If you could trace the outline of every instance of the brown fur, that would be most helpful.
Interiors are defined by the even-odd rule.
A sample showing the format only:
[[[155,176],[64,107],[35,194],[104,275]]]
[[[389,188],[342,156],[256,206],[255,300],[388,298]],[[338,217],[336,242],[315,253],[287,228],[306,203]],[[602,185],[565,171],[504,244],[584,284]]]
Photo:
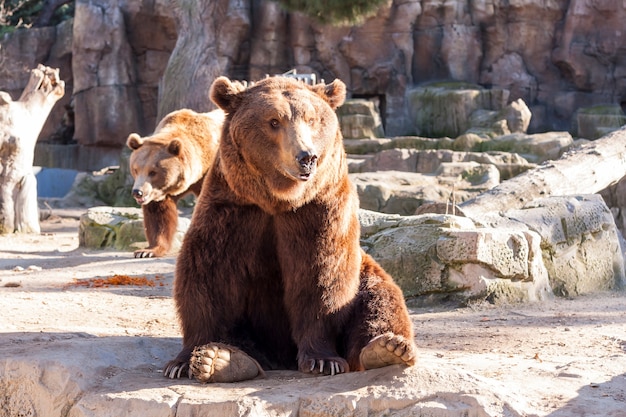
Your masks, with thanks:
[[[220,109],[209,113],[197,113],[186,108],[171,113],[164,117],[150,137],[142,138],[135,133],[130,134],[127,140],[127,146],[133,150],[129,161],[131,174],[135,180],[132,192],[137,202],[142,206],[145,232],[149,247],[135,251],[135,257],[144,257],[163,256],[169,252],[178,225],[177,201],[189,193],[199,195],[202,187],[203,179],[213,164],[218,146],[224,115]]]
[[[284,77],[268,78],[246,89],[221,76],[212,84],[211,99],[227,113],[216,163],[206,181],[177,261],[174,295],[183,333],[183,350],[166,367],[166,376],[187,368],[191,352],[197,346],[212,342],[222,342],[239,347],[270,369],[296,368],[304,372],[331,373],[364,369],[358,355],[375,336],[391,333],[394,348],[403,349],[406,365],[416,362],[412,328],[401,290],[373,259],[361,250],[359,241],[358,200],[355,188],[349,181],[346,158],[335,110],[345,99],[345,85],[337,80],[330,84],[311,87]],[[303,151],[315,156],[313,162],[300,163],[297,158]]]

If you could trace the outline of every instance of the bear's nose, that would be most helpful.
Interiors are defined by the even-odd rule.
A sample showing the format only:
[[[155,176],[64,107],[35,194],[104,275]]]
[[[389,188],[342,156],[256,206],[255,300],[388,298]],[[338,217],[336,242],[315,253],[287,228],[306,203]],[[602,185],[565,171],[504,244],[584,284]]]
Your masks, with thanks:
[[[296,157],[297,162],[299,163],[301,167],[310,167],[310,165],[314,164],[316,161],[318,157],[310,152],[308,151],[301,151]]]
[[[139,198],[143,197],[143,192],[139,189],[133,189],[132,192],[132,196],[135,198]]]

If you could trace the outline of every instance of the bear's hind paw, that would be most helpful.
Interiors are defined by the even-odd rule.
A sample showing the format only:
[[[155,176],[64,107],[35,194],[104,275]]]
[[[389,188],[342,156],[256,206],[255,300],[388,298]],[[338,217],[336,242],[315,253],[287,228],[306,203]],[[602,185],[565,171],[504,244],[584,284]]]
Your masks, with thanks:
[[[374,338],[361,350],[360,359],[362,366],[366,369],[373,369],[398,364],[403,364],[409,366],[416,364],[416,348],[412,341],[408,340],[404,337],[393,333],[385,333]]]
[[[199,346],[194,349],[189,363],[190,371],[190,377],[193,376],[199,381],[204,383],[211,382],[235,382],[253,379],[260,375],[263,377],[264,373],[258,362],[241,350],[235,347],[219,343],[210,343],[210,344]]]

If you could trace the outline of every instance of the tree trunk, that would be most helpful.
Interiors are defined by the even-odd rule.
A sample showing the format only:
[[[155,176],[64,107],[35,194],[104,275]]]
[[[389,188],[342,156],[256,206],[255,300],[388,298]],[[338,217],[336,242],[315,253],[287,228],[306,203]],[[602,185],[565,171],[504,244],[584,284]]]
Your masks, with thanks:
[[[38,136],[53,106],[64,95],[64,82],[59,79],[59,70],[40,65],[31,71],[30,79],[19,100],[14,102],[8,93],[0,91],[0,234],[16,232],[29,233],[40,233],[37,199],[36,180],[33,170],[34,151]]]
[[[205,112],[215,108],[209,98],[209,88],[215,78],[221,75],[229,75],[233,62],[240,54],[239,49],[249,31],[250,21],[250,12],[247,3],[234,0],[221,0],[206,2],[194,0],[177,0],[171,4],[176,8],[178,24],[178,38],[159,86],[159,96],[157,120],[161,119],[170,112],[182,108],[188,108],[200,112]]]
[[[571,150],[555,161],[548,161],[535,168],[508,180],[468,201],[463,203],[458,206],[467,217],[479,218],[490,213],[495,214],[511,209],[520,208],[535,199],[550,196],[597,193],[623,178],[626,174],[626,126],[599,139]]]

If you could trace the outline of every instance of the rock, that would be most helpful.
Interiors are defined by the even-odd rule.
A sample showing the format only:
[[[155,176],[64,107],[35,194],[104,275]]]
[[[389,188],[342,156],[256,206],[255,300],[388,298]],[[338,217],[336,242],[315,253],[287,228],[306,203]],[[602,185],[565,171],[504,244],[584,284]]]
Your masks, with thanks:
[[[490,164],[496,167],[502,180],[513,177],[536,166],[517,154],[504,152],[459,152],[448,150],[422,150],[398,148],[392,148],[361,157],[351,155],[350,173],[358,173],[395,170],[396,171],[416,172],[426,174],[435,174],[442,163],[457,162],[476,162],[480,164]]]
[[[511,133],[505,120],[501,116],[499,111],[480,109],[478,109],[471,113],[468,119],[468,128],[464,133],[473,133],[481,136],[482,137],[490,138],[505,135]]]
[[[600,196],[552,197],[537,201],[519,210],[510,210],[504,213],[505,221],[492,227],[477,227],[472,219],[452,215],[432,214],[409,216],[388,215],[361,209],[359,214],[362,230],[362,245],[393,276],[407,296],[423,296],[439,294],[439,298],[454,298],[458,300],[487,299],[493,302],[521,302],[545,299],[553,294],[571,296],[626,287],[625,268],[619,233],[611,214]],[[130,251],[145,242],[140,209],[128,208],[94,207],[80,217],[79,238],[81,246],[98,249],[111,248]],[[178,248],[189,225],[189,219],[180,217],[176,246]],[[390,207],[402,206],[400,197],[388,198]],[[405,208],[411,204],[408,200],[403,202]]]
[[[545,133],[529,134],[515,133],[498,137],[481,143],[482,150],[487,151],[496,151],[516,153],[533,163],[540,163],[549,160],[554,160],[559,159],[561,155],[571,148],[573,144],[573,137],[567,132],[547,132]]]
[[[48,205],[59,208],[74,207],[114,206],[119,207],[137,207],[136,203],[132,197],[131,192],[133,181],[129,173],[128,158],[130,151],[123,151],[121,157],[122,166],[111,166],[95,172],[78,172],[68,193],[63,198],[39,198]]]
[[[624,288],[626,284],[624,260],[620,236],[610,212],[599,195],[552,197],[538,200],[522,209],[505,211],[501,222],[489,227],[479,227],[469,218],[437,214],[426,214],[404,217],[362,214],[363,228],[363,246],[397,281],[407,296],[431,297],[435,300],[450,297],[463,301],[475,298],[487,299],[493,302],[519,302],[545,299],[553,294],[571,296]]]
[[[414,122],[414,126],[417,134],[426,136],[437,137],[448,136],[457,137],[467,133],[473,133],[486,139],[509,134],[513,132],[526,132],[529,126],[532,114],[522,99],[518,99],[509,104],[505,104],[510,93],[506,90],[490,90],[479,87],[461,83],[437,83],[413,89],[407,93],[409,109],[409,116]]]
[[[543,263],[539,236],[534,232],[528,230],[477,228],[471,219],[457,216],[434,214],[405,217],[393,226],[370,235],[363,242],[369,253],[391,274],[407,296],[420,296],[438,300],[453,298],[460,302],[475,299],[488,299],[493,302],[509,302],[534,301],[549,298],[552,294],[549,284],[547,271]]]
[[[480,192],[490,189],[500,183],[500,175],[498,170],[494,165],[488,164],[481,164],[474,162],[457,162],[453,163],[442,163],[434,174],[441,178],[447,178],[441,182],[452,182],[455,189],[470,190]],[[462,183],[468,183],[467,187]]]
[[[493,165],[482,165],[471,162],[466,163],[443,163],[438,171],[431,175],[415,173],[394,171],[386,171],[367,173],[350,174],[350,178],[356,186],[359,195],[361,208],[368,210],[406,215],[412,215],[420,205],[428,202],[465,201],[499,183],[499,173]]]
[[[371,100],[359,99],[348,99],[342,106],[337,109],[337,113],[339,120],[341,129],[344,139],[380,138],[384,137],[384,133],[379,113],[377,104]]]
[[[603,190],[599,193],[603,198],[613,215],[618,229],[622,232],[622,236],[626,236],[626,176],[616,183]]]
[[[89,58],[90,50],[80,45],[95,31],[96,24],[84,24],[84,12],[98,9],[97,2],[77,1],[75,21],[67,21],[54,28],[19,29],[3,38],[0,89],[17,94],[25,84],[22,68],[31,68],[40,63],[59,68],[71,91],[74,77],[81,84],[98,74],[101,84],[86,83],[94,88],[92,94],[79,85],[74,90],[81,96],[75,106],[80,149],[94,142],[117,142],[127,135],[128,123],[136,123],[146,133],[154,127],[160,105],[162,115],[174,108],[191,107],[198,111],[211,106],[205,91],[216,74],[252,80],[296,68],[300,72],[312,72],[327,80],[342,78],[353,96],[379,101],[382,122],[389,137],[416,133],[407,111],[410,101],[405,94],[413,87],[440,80],[462,81],[510,93],[510,98],[531,104],[532,121],[505,118],[510,133],[523,131],[527,122],[532,132],[563,130],[577,124],[577,109],[607,103],[618,105],[624,85],[621,62],[624,58],[620,28],[624,10],[607,1],[597,8],[581,0],[569,2],[488,2],[484,3],[392,1],[382,7],[376,15],[350,27],[323,26],[299,14],[284,12],[277,4],[263,0],[253,8],[234,0],[225,0],[200,10],[194,3],[132,0],[113,2],[102,18],[121,27],[104,26],[101,37],[108,42],[88,42],[98,60]],[[98,163],[97,155],[68,157],[65,162],[91,160],[88,169],[98,169],[113,162]],[[50,116],[58,125],[70,96]],[[106,96],[118,113],[97,102]],[[454,118],[462,127],[471,113]],[[99,116],[105,115],[112,125],[106,127]],[[73,37],[77,56],[69,52]],[[455,129],[453,138],[466,130]],[[118,134],[106,136],[105,129]],[[497,121],[499,131],[506,127]],[[56,130],[44,128],[48,135]],[[115,12],[125,18],[113,18]]]
[[[626,11],[620,4],[609,1],[603,1],[596,5],[582,0],[577,0],[567,4],[562,27],[555,38],[554,48],[551,59],[552,63],[562,70],[560,75],[580,92],[593,92],[588,95],[586,104],[582,93],[576,99],[578,107],[585,107],[592,103],[606,103],[612,91],[619,91],[624,87],[623,68],[615,63],[623,61],[625,52],[620,46],[626,41],[626,33],[614,30],[626,16]],[[598,96],[604,93],[606,98],[603,100]],[[592,96],[597,99],[589,100]]]
[[[509,103],[502,113],[507,122],[508,129],[513,133],[526,133],[530,124],[532,116],[532,113],[524,101],[520,98]]]
[[[520,210],[510,210],[505,213],[506,217],[523,223],[541,236],[541,246],[544,252],[544,263],[549,274],[551,286],[555,294],[569,297],[606,290],[620,289],[626,286],[624,258],[620,233],[617,229],[613,216],[601,196],[596,195],[553,197],[535,200]]]
[[[141,210],[136,208],[127,208],[115,209],[108,207],[94,207],[87,210],[87,212],[81,216],[79,227],[79,245],[85,247],[90,248],[103,249],[109,247],[115,247],[119,238],[119,231],[121,227],[129,221],[138,221],[140,216]]]
[[[136,87],[137,79],[131,48],[127,38],[124,17],[117,0],[112,2],[86,1],[77,1],[74,22],[73,58],[74,86],[73,96],[75,109],[85,110],[75,112],[75,129],[74,138],[81,145],[87,147],[113,147],[122,148],[129,132],[142,131],[140,102]]]
[[[359,155],[378,152],[383,150],[396,148],[417,149],[421,150],[426,149],[431,149],[450,148],[453,141],[449,138],[427,138],[415,136],[401,136],[399,137],[387,138],[365,139],[353,140],[355,139],[344,139],[344,146],[347,153]]]
[[[581,108],[577,111],[576,117],[577,127],[577,133],[579,137],[585,138],[591,140],[597,139],[613,131],[617,130],[626,123],[626,116],[619,105],[601,105],[589,107]]]
[[[70,417],[86,417],[95,415],[194,416],[208,413],[220,417],[275,415],[323,416],[370,415],[395,415],[400,416],[433,415],[448,417],[463,415],[497,416],[515,409],[522,410],[526,404],[509,394],[499,382],[485,378],[478,378],[470,373],[442,362],[435,368],[417,366],[407,369],[395,366],[328,377],[307,377],[295,372],[272,372],[270,377],[241,383],[204,385],[186,382],[174,382],[163,377],[159,365],[177,352],[180,341],[174,338],[145,337],[98,337],[85,333],[43,333],[36,338],[26,335],[13,336],[13,343],[3,348],[0,364],[0,388],[7,396],[2,409],[12,415],[61,415],[68,412]],[[16,354],[14,343],[29,346]]]
[[[456,151],[474,151],[480,149],[480,144],[488,139],[479,135],[475,133],[464,133],[456,138],[453,143],[452,149]]]
[[[111,248],[130,251],[147,245],[143,227],[143,219],[142,210],[138,208],[115,208],[103,206],[90,208],[80,217],[79,232],[79,246],[95,249],[104,249]],[[190,220],[183,217],[179,219],[177,232],[172,247],[174,252],[179,249],[184,235],[189,227]]]
[[[470,84],[449,82],[451,83],[436,83],[412,89],[407,92],[409,117],[412,121],[415,132],[419,135],[430,137],[456,137],[466,132],[471,126],[470,115],[478,110],[490,110],[499,111],[506,107],[509,94],[508,90],[498,89],[486,89]]]

